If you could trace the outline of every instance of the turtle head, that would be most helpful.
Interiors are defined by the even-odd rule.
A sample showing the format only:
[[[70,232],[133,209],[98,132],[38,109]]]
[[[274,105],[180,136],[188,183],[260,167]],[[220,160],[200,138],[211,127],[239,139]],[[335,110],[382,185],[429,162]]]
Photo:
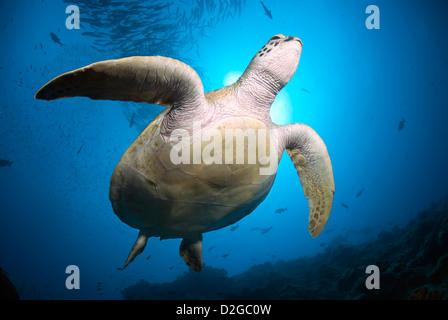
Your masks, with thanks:
[[[237,82],[232,85],[240,98],[244,103],[245,110],[250,110],[251,114],[259,118],[271,122],[270,109],[277,95],[284,86],[290,81],[296,70],[299,62],[302,49],[302,41],[295,37],[279,34],[272,37],[253,58],[243,74]]]
[[[299,62],[302,49],[302,42],[299,38],[291,36],[285,36],[281,34],[277,34],[270,39],[269,40],[254,57],[246,70],[246,72],[256,71],[257,74],[262,75],[262,81],[266,81],[270,88],[275,88],[279,91],[290,81],[296,70]]]

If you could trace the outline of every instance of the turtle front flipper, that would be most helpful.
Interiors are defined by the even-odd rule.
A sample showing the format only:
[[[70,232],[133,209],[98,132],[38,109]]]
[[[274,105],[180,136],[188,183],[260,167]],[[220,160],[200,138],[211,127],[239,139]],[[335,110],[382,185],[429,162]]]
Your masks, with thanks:
[[[184,238],[181,243],[180,248],[180,253],[179,251],[180,256],[184,259],[186,264],[195,272],[201,272],[203,264],[202,253],[202,234],[197,235],[199,236],[194,237]]]
[[[150,236],[146,233],[142,231],[140,231],[137,239],[132,248],[123,268],[124,269],[126,268],[128,264],[132,262],[136,257],[142,253],[145,248],[147,241]]]
[[[197,73],[188,65],[175,59],[159,56],[135,56],[121,59],[97,62],[87,66],[58,76],[45,85],[36,93],[35,98],[41,100],[51,100],[69,97],[82,96],[100,100],[115,100],[141,102],[146,102],[170,107],[173,103],[182,104],[202,103],[201,99],[205,101],[202,83]]]
[[[332,166],[331,161],[325,143],[313,129],[306,125],[302,124],[290,124],[280,128],[284,141],[287,152],[293,162],[299,176],[305,196],[308,200],[309,204],[309,228],[310,234],[314,237],[318,236],[325,226],[330,215],[335,189]]]

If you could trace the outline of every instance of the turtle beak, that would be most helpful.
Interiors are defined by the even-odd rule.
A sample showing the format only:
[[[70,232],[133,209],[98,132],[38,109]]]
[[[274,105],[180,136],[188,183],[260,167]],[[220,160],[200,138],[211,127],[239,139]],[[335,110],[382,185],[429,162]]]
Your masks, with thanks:
[[[303,46],[303,45],[302,41],[298,38],[293,36],[288,36],[284,41],[284,42],[295,41],[299,42],[300,44],[300,49],[297,51],[301,51]]]

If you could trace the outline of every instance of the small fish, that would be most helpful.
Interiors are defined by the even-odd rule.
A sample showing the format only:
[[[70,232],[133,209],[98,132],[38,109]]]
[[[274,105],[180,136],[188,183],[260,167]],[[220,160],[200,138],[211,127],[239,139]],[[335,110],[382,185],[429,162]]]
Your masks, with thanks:
[[[262,1],[260,1],[261,5],[262,5],[266,15],[271,19],[273,19],[273,17],[271,13],[271,10],[268,10],[267,8]]]
[[[261,231],[261,234],[264,234],[270,231],[273,227],[271,225],[270,227],[259,230]]]
[[[327,245],[325,244],[327,243],[323,242],[321,244],[320,242],[320,247],[323,247]]]
[[[249,230],[251,231],[255,231],[261,229],[258,227],[254,227]]]
[[[405,125],[405,121],[406,122],[404,118],[400,121],[400,122],[398,126],[398,130],[399,132],[402,131]]]
[[[341,203],[341,207],[342,206],[347,209],[348,209],[348,205],[344,203]]]
[[[310,91],[304,88],[301,88],[301,90],[307,93],[310,93]]]
[[[129,128],[133,128],[132,127],[134,123],[135,112],[134,112],[130,120],[130,123]]]
[[[284,208],[280,208],[274,211],[276,213],[280,214],[288,210],[288,208],[286,207]]]
[[[214,246],[210,246],[212,247],[209,247],[208,251],[210,251],[216,247]]]
[[[324,234],[327,234],[334,231],[334,229],[329,229],[325,231]]]
[[[65,45],[61,43],[59,37],[58,39],[57,35],[52,32],[50,32],[51,39],[57,44],[60,44],[61,46]]]
[[[117,267],[117,268],[118,271],[122,271],[124,269],[121,267]]]
[[[356,198],[358,198],[362,195],[365,190],[363,187],[361,190],[360,189],[356,195]]]
[[[151,257],[151,255],[148,255],[146,259],[147,260],[149,260]]]
[[[239,225],[234,225],[236,226],[232,226],[230,230],[231,231],[236,231],[234,230],[238,229]]]
[[[83,148],[84,144],[84,142],[80,147],[77,152],[77,154],[79,154]]]
[[[13,162],[14,161],[4,160],[0,160],[0,167],[7,167],[5,166],[11,167],[11,166]]]
[[[225,254],[223,254],[222,257],[225,258],[230,255],[227,253]]]

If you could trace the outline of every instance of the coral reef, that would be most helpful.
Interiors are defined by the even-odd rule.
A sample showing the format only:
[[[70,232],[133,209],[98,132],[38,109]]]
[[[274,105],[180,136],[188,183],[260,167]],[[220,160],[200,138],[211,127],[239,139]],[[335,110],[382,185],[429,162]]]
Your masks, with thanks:
[[[10,278],[9,274],[4,270],[0,267],[0,300],[16,300],[20,299],[18,292],[14,283]]]
[[[329,244],[324,253],[315,256],[254,266],[245,272],[230,278],[225,270],[205,266],[202,273],[186,272],[171,283],[159,284],[152,284],[144,280],[121,291],[125,299],[279,299],[400,299],[423,300],[448,299],[448,195],[444,200],[430,205],[428,209],[421,212],[403,228],[395,226],[389,231],[381,231],[375,240],[358,246],[348,246]],[[377,265],[380,271],[380,289],[368,290],[365,285],[366,278],[370,275],[365,272],[368,265]]]

